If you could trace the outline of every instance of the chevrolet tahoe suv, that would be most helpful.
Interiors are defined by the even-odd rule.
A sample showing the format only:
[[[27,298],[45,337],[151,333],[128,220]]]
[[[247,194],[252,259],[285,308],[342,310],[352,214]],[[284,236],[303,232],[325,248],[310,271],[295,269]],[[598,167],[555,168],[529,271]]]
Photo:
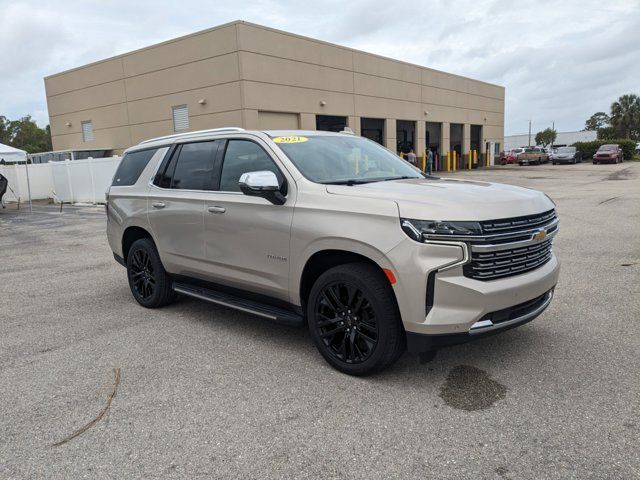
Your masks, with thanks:
[[[145,141],[126,151],[107,193],[107,234],[115,259],[125,267],[133,298],[145,308],[158,308],[173,302],[178,295],[192,297],[287,324],[306,325],[319,352],[333,367],[350,375],[365,375],[390,366],[406,349],[429,361],[439,348],[498,333],[532,320],[550,304],[560,269],[551,244],[559,228],[553,201],[539,191],[487,182],[428,176],[379,144],[352,134],[314,131],[246,131],[237,127],[179,134]]]

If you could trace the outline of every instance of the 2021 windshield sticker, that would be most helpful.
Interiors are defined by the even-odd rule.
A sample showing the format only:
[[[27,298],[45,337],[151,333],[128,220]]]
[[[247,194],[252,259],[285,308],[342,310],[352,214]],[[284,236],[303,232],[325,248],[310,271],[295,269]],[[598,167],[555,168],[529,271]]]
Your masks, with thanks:
[[[308,141],[308,137],[298,136],[283,136],[279,137],[276,137],[272,140],[276,143],[288,144],[295,143],[302,143]]]

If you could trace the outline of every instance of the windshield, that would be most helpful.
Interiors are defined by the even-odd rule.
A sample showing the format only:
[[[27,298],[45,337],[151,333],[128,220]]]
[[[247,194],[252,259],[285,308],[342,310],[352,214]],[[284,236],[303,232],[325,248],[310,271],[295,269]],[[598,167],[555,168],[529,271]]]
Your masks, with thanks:
[[[604,145],[599,148],[599,151],[610,151],[617,150],[617,146],[615,145]]]
[[[273,139],[305,177],[316,183],[349,184],[364,183],[405,178],[424,178],[421,172],[399,157],[374,142],[364,138],[355,136],[311,135],[307,137],[297,136],[277,137]]]
[[[559,153],[565,153],[569,154],[571,153],[575,153],[576,149],[575,147],[560,147],[562,148],[558,148],[557,151]]]

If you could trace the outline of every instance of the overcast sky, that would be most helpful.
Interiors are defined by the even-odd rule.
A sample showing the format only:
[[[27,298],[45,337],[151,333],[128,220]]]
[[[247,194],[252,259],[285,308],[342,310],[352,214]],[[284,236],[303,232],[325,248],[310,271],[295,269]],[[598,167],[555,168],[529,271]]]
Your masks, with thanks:
[[[233,20],[240,19],[506,86],[505,134],[526,133],[531,118],[534,132],[554,124],[559,131],[582,130],[586,118],[596,111],[608,111],[611,103],[623,93],[640,93],[640,0],[517,1],[505,0],[437,0],[420,2],[380,0],[305,1],[281,0],[244,1],[186,0],[167,2],[146,0],[120,1],[98,0],[36,1],[0,0],[0,114],[14,119],[30,113],[42,127],[48,123],[43,76]]]

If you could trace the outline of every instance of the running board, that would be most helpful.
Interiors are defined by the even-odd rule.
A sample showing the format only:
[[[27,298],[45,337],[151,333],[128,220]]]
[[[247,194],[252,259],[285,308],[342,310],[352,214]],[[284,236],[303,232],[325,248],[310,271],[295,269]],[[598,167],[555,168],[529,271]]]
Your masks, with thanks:
[[[242,298],[238,296],[214,290],[183,283],[173,282],[173,290],[177,293],[231,308],[259,316],[281,324],[293,326],[301,326],[305,323],[303,316],[283,308],[273,306],[260,302]]]

